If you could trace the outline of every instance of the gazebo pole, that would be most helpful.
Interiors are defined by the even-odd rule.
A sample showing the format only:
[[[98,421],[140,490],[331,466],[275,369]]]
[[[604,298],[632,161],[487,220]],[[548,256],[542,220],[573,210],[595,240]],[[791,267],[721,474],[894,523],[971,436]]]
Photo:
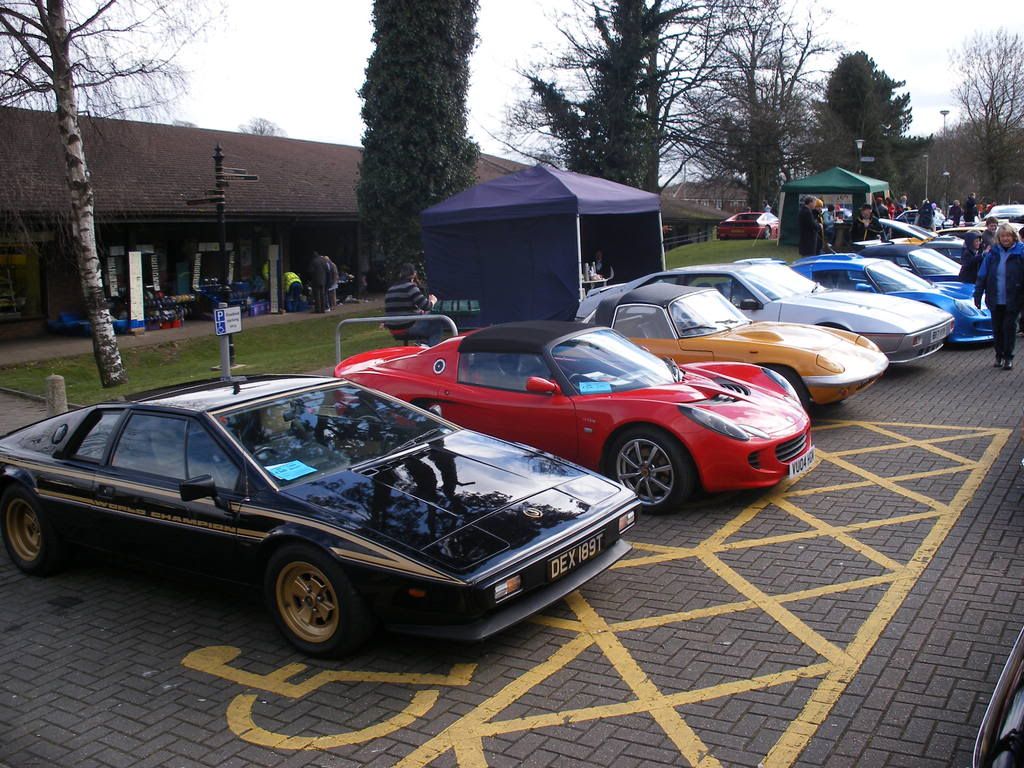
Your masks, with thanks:
[[[786,193],[780,189],[777,215],[779,219],[779,235],[775,242],[776,246],[780,246],[782,239],[783,219],[785,208]]]
[[[661,236],[660,239],[661,263],[661,271],[666,269],[665,251],[664,248],[664,229],[661,211],[659,207],[658,216],[659,232]]]
[[[583,285],[583,267],[582,256],[581,233],[581,218],[578,212],[576,218],[577,257],[578,267],[577,272],[580,300],[582,301],[585,296]]]

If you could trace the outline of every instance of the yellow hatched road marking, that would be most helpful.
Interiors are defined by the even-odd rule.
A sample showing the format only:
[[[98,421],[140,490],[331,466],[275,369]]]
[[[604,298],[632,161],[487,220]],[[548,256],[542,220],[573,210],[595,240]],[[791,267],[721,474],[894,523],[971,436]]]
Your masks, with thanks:
[[[637,555],[614,565],[618,572],[685,560],[701,564],[737,593],[737,599],[701,608],[620,621],[608,621],[577,591],[565,600],[574,617],[534,616],[531,622],[569,636],[547,658],[497,691],[397,763],[402,768],[424,768],[449,751],[463,768],[487,766],[485,740],[494,736],[628,716],[648,716],[661,728],[687,765],[712,768],[721,764],[676,708],[808,680],[818,680],[805,704],[761,762],[764,768],[787,768],[796,761],[858,671],[886,627],[940,547],[1010,437],[1011,430],[902,423],[839,421],[817,426],[816,432],[854,428],[866,431],[885,443],[831,452],[818,447],[815,467],[828,463],[857,479],[825,486],[803,487],[800,478],[791,479],[751,503],[695,547],[634,543]],[[825,661],[671,694],[661,692],[619,635],[756,610],[762,612]],[[874,564],[883,573],[781,594],[766,593],[721,559],[721,554],[814,539],[831,539]],[[267,675],[255,675],[229,665],[239,652],[231,647],[195,651],[182,662],[187,666],[250,687],[293,698],[309,695],[330,682],[373,682],[414,685],[469,685],[474,665],[456,665],[448,675],[340,671],[319,673],[304,681],[291,682],[306,666],[289,664]],[[632,693],[625,701],[498,719],[500,714],[592,648],[598,649]],[[324,736],[295,736],[271,733],[252,721],[252,694],[238,695],[228,709],[228,726],[243,739],[274,749],[328,749],[382,738],[428,715],[440,692],[434,689],[417,693],[402,712],[362,730]],[[870,590],[880,591],[880,599],[844,648],[808,625],[786,605]],[[924,507],[924,511],[836,525],[802,506],[820,495],[856,491],[866,488],[881,488]],[[858,455],[915,448],[952,462],[955,466],[883,477],[848,460]],[[857,538],[858,533],[925,522],[933,524],[908,562],[903,564]],[[770,506],[806,526],[807,530],[741,539],[743,528]],[[899,483],[962,475],[965,480],[949,502],[939,501]],[[959,456],[942,445],[978,438],[990,440],[979,460]],[[930,430],[934,437],[900,435],[900,429]]]

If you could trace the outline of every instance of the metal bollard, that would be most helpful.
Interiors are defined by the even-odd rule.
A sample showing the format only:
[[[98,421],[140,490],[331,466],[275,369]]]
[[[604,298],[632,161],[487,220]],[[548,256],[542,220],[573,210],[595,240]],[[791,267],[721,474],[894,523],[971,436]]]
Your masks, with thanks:
[[[59,375],[54,374],[46,377],[46,404],[48,417],[64,413],[68,411],[65,381],[64,377]]]

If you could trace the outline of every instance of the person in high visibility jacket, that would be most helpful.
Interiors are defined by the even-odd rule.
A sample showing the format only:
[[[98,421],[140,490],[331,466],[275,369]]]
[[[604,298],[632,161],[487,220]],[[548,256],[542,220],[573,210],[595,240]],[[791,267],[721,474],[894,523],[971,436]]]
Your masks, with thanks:
[[[286,302],[286,311],[293,312],[299,311],[299,305],[301,301],[303,287],[301,279],[295,272],[285,272],[283,276],[283,280],[285,288]]]

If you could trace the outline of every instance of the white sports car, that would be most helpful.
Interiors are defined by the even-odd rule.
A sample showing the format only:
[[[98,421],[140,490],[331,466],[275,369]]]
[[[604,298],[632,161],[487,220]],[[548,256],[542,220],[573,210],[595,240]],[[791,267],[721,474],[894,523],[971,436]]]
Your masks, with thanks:
[[[691,266],[653,273],[624,284],[592,290],[581,303],[576,316],[577,321],[591,322],[599,302],[610,295],[652,283],[661,282],[715,288],[753,320],[803,323],[846,330],[868,337],[885,353],[891,363],[904,363],[920,359],[937,351],[954,327],[954,320],[950,314],[929,305],[898,297],[855,291],[830,290],[799,274],[781,262],[770,259],[751,259],[732,263]]]

